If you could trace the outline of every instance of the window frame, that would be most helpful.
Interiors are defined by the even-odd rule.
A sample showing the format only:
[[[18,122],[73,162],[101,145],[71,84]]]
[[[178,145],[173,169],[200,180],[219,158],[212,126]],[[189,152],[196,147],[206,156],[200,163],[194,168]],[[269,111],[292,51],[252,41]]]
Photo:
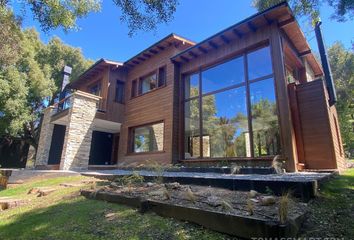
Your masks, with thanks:
[[[125,102],[125,82],[120,80],[116,80],[115,92],[114,101],[115,102],[120,104],[124,104]],[[119,85],[122,86],[122,98],[120,102],[117,97],[118,95],[118,87]]]
[[[127,155],[140,155],[149,154],[164,153],[165,151],[165,139],[166,135],[165,120],[160,120],[158,121],[150,122],[138,125],[128,127],[128,144]],[[135,129],[147,126],[151,126],[156,124],[160,124],[162,123],[163,125],[163,143],[162,150],[153,151],[141,152],[134,152],[134,147],[135,141],[134,143],[135,135]]]
[[[236,54],[230,57],[224,59],[220,61],[217,61],[204,67],[199,67],[196,71],[191,71],[181,74],[182,79],[181,98],[182,118],[181,116],[182,122],[181,135],[182,133],[181,154],[185,160],[193,160],[193,158],[185,159],[185,112],[184,108],[186,103],[192,100],[197,99],[199,100],[199,118],[200,122],[199,124],[200,152],[200,156],[194,159],[222,159],[226,157],[218,158],[212,157],[207,157],[203,156],[203,118],[203,114],[202,105],[203,97],[214,94],[227,91],[232,89],[236,89],[244,86],[246,89],[246,103],[248,119],[248,130],[250,134],[250,140],[251,158],[259,158],[255,156],[253,135],[251,102],[251,98],[250,85],[253,83],[265,80],[271,78],[273,79],[273,85],[275,97],[275,102],[277,110],[277,114],[279,131],[279,137],[281,138],[280,127],[280,122],[278,102],[276,87],[274,68],[274,64],[271,52],[271,46],[268,42],[257,46],[253,48],[247,48],[244,52],[240,54]],[[244,82],[233,85],[202,94],[202,87],[203,81],[202,76],[202,72],[208,69],[215,67],[224,63],[232,60],[237,58],[242,56],[244,65]],[[249,79],[248,68],[248,62],[247,55],[263,48],[269,48],[270,54],[271,66],[272,72],[270,74],[253,79]],[[185,98],[185,78],[196,73],[199,77],[198,81],[199,89],[199,95],[187,98]],[[227,157],[228,159],[237,158],[250,158],[248,157]],[[272,157],[275,155],[263,156],[266,157]]]
[[[137,78],[133,80],[132,80],[131,99],[153,92],[159,89],[164,88],[167,84],[167,65],[162,65],[154,70]],[[144,93],[142,93],[142,83],[143,79],[152,75],[155,74],[156,76],[156,87]],[[160,70],[163,69],[164,69],[164,74],[165,76],[164,81],[162,85],[159,85],[160,75]],[[135,94],[133,94],[134,88],[133,90],[134,81],[136,81],[136,85]]]

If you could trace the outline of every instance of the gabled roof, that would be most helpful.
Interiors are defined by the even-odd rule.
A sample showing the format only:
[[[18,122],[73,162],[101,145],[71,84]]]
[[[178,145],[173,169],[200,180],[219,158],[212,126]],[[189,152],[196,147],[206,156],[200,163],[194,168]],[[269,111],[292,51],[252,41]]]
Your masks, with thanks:
[[[265,26],[277,22],[279,27],[283,29],[286,35],[291,39],[294,46],[299,53],[300,56],[305,56],[307,60],[314,70],[315,75],[322,75],[322,70],[321,66],[313,55],[304,35],[299,26],[287,2],[282,2],[272,7],[257,13],[221,31],[191,47],[177,54],[171,58],[172,61],[177,62],[184,63],[218,48],[223,45],[229,44],[231,41],[235,40],[242,41],[243,36]]]
[[[88,69],[78,77],[70,83],[69,82],[68,87],[72,88],[76,88],[80,83],[86,79],[93,77],[100,73],[108,66],[114,66],[116,67],[123,66],[123,63],[121,62],[114,61],[101,58],[101,59],[96,62]]]
[[[174,44],[176,45],[179,44],[187,44],[190,46],[196,45],[194,44],[196,43],[192,41],[172,33],[167,36],[156,43],[147,48],[136,55],[125,62],[124,61],[124,66],[131,67],[138,65],[148,59],[162,51],[168,47]]]

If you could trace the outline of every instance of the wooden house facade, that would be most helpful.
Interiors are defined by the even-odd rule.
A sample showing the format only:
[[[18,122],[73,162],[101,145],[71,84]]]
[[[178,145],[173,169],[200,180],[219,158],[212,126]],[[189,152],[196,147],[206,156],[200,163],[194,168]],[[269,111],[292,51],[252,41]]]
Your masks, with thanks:
[[[313,54],[288,5],[284,2],[248,18],[218,33],[199,43],[171,34],[125,62],[118,62],[101,59],[77,79],[69,83],[69,88],[74,89],[73,102],[68,108],[58,112],[53,106],[49,112],[48,123],[42,125],[41,140],[46,143],[37,155],[37,166],[48,165],[48,159],[58,159],[51,164],[63,169],[86,168],[114,168],[143,166],[149,162],[164,164],[216,165],[225,161],[240,164],[269,166],[276,155],[285,160],[287,171],[295,171],[307,169],[344,169],[344,156],[335,106],[330,104],[322,67]],[[77,121],[88,127],[84,137],[77,139],[77,130],[71,131]],[[91,103],[97,108],[85,125],[84,108]],[[58,125],[65,126],[62,130],[62,144],[49,144],[58,141],[54,133]],[[75,100],[78,105],[84,101],[80,111],[74,112]],[[70,132],[73,132],[74,141],[70,141]],[[75,142],[74,146],[65,146],[70,142]],[[61,100],[58,105],[63,104],[68,98]]]

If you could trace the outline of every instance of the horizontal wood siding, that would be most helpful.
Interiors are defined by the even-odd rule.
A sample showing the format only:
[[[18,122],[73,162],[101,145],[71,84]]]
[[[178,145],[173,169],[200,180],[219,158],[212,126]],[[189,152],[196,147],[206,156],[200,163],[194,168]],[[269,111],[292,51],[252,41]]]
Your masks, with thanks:
[[[328,106],[325,88],[322,80],[317,80],[297,86],[297,96],[301,125],[302,129],[304,150],[306,169],[333,169],[337,168],[337,161],[341,163],[341,158],[339,152],[339,148],[340,144],[336,135],[335,125],[333,120],[333,116],[336,116],[335,107],[330,107]]]
[[[152,57],[128,71],[125,92],[125,120],[121,128],[118,163],[119,166],[134,166],[146,163],[146,161],[151,160],[164,164],[172,164],[172,149],[173,111],[174,72],[174,66],[169,58],[186,48],[182,45],[178,46],[172,45],[170,47]],[[159,121],[164,121],[164,146],[162,152],[154,153],[143,153],[135,154],[129,153],[129,128]],[[166,66],[166,85],[160,88],[151,91],[135,98],[131,98],[131,93],[132,81],[141,77],[162,66]]]

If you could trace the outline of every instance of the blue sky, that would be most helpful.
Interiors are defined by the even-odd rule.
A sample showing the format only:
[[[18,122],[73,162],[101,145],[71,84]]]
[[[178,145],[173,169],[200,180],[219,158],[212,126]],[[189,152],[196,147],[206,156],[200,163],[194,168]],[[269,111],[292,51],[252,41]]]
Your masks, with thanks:
[[[129,38],[127,26],[119,20],[120,14],[120,10],[115,6],[111,0],[103,0],[102,12],[90,14],[87,18],[77,21],[82,30],[74,32],[65,33],[61,30],[54,30],[47,34],[41,32],[41,39],[46,42],[53,36],[59,36],[65,43],[76,47],[80,47],[86,57],[95,60],[101,58],[105,58],[120,61],[125,61],[139,52],[172,32],[194,41],[198,42],[223,29],[257,12],[251,5],[251,0],[220,0],[216,1],[190,0],[181,0],[173,19],[168,25],[163,24],[158,26],[158,29],[154,32],[137,32],[133,37]],[[354,21],[350,21],[343,23],[339,23],[329,18],[334,9],[324,5],[321,9],[324,35],[327,46],[338,40],[344,43],[347,48],[351,48],[351,42],[354,42],[354,31],[353,25]],[[317,50],[316,40],[312,30],[305,19],[300,19],[299,21],[313,49]],[[24,27],[35,27],[40,32],[39,24],[31,18],[29,10],[23,24]],[[15,11],[19,10],[15,5]]]

